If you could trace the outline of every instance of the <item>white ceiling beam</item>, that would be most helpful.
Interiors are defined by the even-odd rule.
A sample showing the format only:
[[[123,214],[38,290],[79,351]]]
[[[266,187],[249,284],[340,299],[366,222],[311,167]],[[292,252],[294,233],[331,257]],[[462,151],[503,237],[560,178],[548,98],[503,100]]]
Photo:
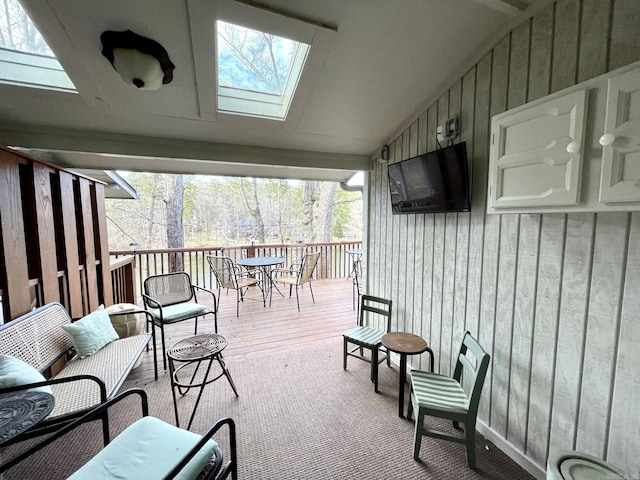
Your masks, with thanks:
[[[365,171],[369,169],[369,156],[363,155],[334,153],[263,147],[145,136],[120,134],[107,132],[0,123],[0,144],[53,151],[61,151],[139,157],[148,157],[215,161],[219,162],[277,166],[355,171]]]

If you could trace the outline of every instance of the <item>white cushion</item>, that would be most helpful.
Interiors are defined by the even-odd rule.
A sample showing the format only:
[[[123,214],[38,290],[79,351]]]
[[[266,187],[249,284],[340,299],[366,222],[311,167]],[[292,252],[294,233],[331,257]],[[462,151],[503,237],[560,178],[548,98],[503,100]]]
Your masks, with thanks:
[[[80,358],[84,358],[94,354],[109,343],[119,338],[118,334],[114,328],[108,315],[104,310],[102,305],[97,310],[86,316],[76,322],[61,326],[71,337],[76,352]]]
[[[5,388],[45,381],[45,377],[35,368],[23,361],[10,355],[0,354],[0,387]],[[51,386],[43,386],[32,389],[52,394]]]
[[[159,479],[167,475],[170,471],[200,440],[201,436],[166,423],[156,418],[147,416],[132,424],[88,462],[71,476],[69,480],[91,480],[107,478],[126,480]],[[189,480],[196,479],[211,457],[218,444],[210,439],[175,478],[181,480]]]

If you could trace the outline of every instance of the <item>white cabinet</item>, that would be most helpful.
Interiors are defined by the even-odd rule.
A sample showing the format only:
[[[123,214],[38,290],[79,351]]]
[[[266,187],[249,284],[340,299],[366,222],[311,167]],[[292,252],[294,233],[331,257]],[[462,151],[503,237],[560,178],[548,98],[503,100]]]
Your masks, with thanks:
[[[526,213],[640,210],[640,61],[493,117],[492,121],[490,159],[487,213]]]
[[[492,121],[492,133],[490,179],[490,202],[493,207],[512,207],[574,205],[579,203],[586,101],[586,90],[582,89],[539,103],[534,106],[494,117]]]
[[[640,202],[640,68],[610,79],[608,83],[607,102],[604,135],[598,140],[603,147],[602,160],[602,169],[599,198],[601,202]]]

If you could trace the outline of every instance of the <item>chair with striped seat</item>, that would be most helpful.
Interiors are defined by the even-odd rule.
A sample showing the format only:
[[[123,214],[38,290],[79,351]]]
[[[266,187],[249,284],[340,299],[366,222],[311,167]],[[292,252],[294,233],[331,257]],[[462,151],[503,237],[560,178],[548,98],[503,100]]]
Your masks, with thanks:
[[[480,397],[489,362],[490,357],[472,336],[467,331],[464,336],[452,377],[416,370],[411,371],[411,389],[408,418],[412,418],[412,411],[416,410],[416,418],[414,440],[414,459],[419,460],[422,436],[429,436],[440,439],[465,444],[468,464],[471,469],[476,469],[475,452],[475,429],[477,413]],[[451,420],[455,429],[459,429],[460,422],[464,425],[464,435],[455,435],[426,428],[423,423],[426,415]],[[464,370],[466,385],[469,395],[461,385]],[[468,354],[473,354],[475,362],[469,359]]]
[[[360,314],[357,326],[343,333],[343,368],[347,370],[347,357],[352,356],[371,364],[371,380],[374,384],[375,393],[378,393],[378,365],[386,360],[389,367],[390,360],[388,351],[383,347],[381,341],[383,336],[391,331],[391,323],[392,301],[378,297],[363,294],[360,299]],[[366,319],[369,326],[378,319],[383,316],[383,329],[364,325]],[[364,355],[364,348],[371,351],[370,358]],[[357,346],[349,350],[349,343]],[[381,350],[385,353],[382,357],[378,356]]]

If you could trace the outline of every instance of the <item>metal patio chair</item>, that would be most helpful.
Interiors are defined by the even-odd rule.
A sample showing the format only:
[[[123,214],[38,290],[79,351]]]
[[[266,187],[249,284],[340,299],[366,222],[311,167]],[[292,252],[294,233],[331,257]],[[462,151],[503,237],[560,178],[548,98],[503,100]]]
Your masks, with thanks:
[[[264,291],[259,279],[252,275],[247,271],[242,269],[237,265],[233,261],[230,257],[222,255],[205,255],[210,266],[212,272],[216,279],[218,291],[218,297],[220,297],[222,287],[227,290],[227,294],[230,289],[236,291],[237,303],[236,316],[239,317],[239,304],[244,301],[245,295],[249,287],[256,286],[260,288],[263,296],[262,300],[264,305]]]
[[[164,325],[195,319],[194,334],[197,334],[198,324],[198,318],[208,315],[214,315],[214,332],[217,333],[217,299],[212,291],[192,284],[190,276],[185,272],[171,273],[151,276],[146,278],[143,285],[144,289],[143,300],[145,309],[151,313],[154,318],[153,325],[155,338],[155,326],[159,327],[161,331],[161,336],[163,356],[163,366],[166,371],[167,366],[165,336]],[[204,292],[211,295],[213,303],[213,308],[197,303],[196,291]]]
[[[273,278],[273,282],[289,285],[290,289],[290,297],[292,294],[292,290],[295,285],[296,291],[296,297],[298,310],[300,313],[300,307],[298,289],[302,287],[305,283],[308,283],[314,305],[315,301],[311,284],[312,278],[320,256],[320,252],[319,252],[305,254],[304,256],[299,270],[281,269],[274,269],[272,272]]]

